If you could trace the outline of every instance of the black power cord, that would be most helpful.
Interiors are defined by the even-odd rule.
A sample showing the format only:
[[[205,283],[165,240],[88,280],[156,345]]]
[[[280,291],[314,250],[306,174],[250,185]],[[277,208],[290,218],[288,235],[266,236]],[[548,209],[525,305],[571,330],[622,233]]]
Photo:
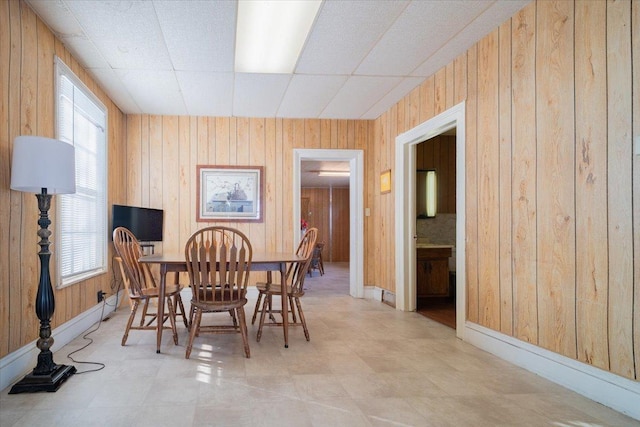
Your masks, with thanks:
[[[115,262],[115,256],[112,257],[111,270],[112,276],[110,284],[111,293],[116,295],[116,300],[114,304],[105,303],[108,305],[114,307],[114,311],[116,311],[118,307],[119,296],[120,290],[121,292],[123,281],[121,277],[119,280],[116,276],[116,272],[117,268],[114,264]]]
[[[97,368],[76,372],[76,375],[85,373],[96,372],[105,368],[106,365],[100,362],[79,361],[74,359],[72,355],[85,349],[93,343],[93,339],[88,336],[97,331],[100,327],[103,321],[105,305],[114,306],[114,311],[118,310],[117,309],[119,299],[119,295],[122,285],[122,280],[117,280],[115,273],[114,262],[115,256],[112,260],[112,277],[110,285],[111,290],[114,291],[115,286],[115,291],[116,299],[114,304],[108,304],[106,297],[102,301],[103,303],[99,321],[95,329],[91,330],[81,337],[89,342],[82,347],[71,352],[66,357],[77,364],[86,364],[99,366]],[[113,285],[117,284],[117,286]]]
[[[71,352],[66,357],[77,364],[84,364],[97,365],[98,368],[81,371],[76,372],[76,375],[81,374],[92,372],[96,372],[105,368],[105,364],[98,362],[78,361],[71,357],[74,354],[78,352],[83,350],[93,343],[93,339],[88,337],[91,334],[99,329],[103,320],[104,310],[106,303],[106,298],[103,301],[100,319],[96,328],[90,331],[83,335],[83,339],[90,341],[82,347]]]

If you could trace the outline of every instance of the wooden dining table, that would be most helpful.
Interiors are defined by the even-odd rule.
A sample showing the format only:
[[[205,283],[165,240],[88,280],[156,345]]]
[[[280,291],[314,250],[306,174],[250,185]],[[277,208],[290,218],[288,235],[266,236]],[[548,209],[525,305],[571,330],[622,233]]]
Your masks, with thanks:
[[[251,271],[264,271],[268,273],[268,282],[270,282],[271,272],[280,272],[280,283],[285,283],[285,277],[288,263],[304,261],[304,258],[294,253],[284,252],[262,252],[258,251],[253,253],[251,264]],[[159,301],[164,301],[167,281],[167,274],[171,272],[175,273],[176,278],[175,282],[178,283],[177,277],[179,272],[187,272],[187,267],[184,253],[169,253],[165,254],[155,254],[143,256],[138,261],[142,263],[160,265]],[[288,306],[289,298],[282,297],[283,328],[285,348],[288,348]],[[163,322],[157,321],[157,348],[156,353],[160,353],[163,329]],[[159,303],[157,309],[157,319],[164,319],[164,303]],[[286,293],[287,286],[282,286]]]

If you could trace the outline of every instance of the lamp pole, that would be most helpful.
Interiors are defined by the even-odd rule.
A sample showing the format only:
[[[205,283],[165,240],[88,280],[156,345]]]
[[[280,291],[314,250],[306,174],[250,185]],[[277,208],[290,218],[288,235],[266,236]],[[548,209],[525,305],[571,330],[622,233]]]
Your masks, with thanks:
[[[38,254],[41,268],[39,281],[35,304],[35,310],[40,323],[39,338],[36,345],[40,352],[38,356],[37,364],[33,371],[12,387],[8,394],[15,394],[23,392],[56,391],[68,377],[74,374],[76,370],[75,366],[59,365],[55,364],[51,350],[54,340],[51,334],[51,326],[50,321],[55,309],[55,300],[51,282],[49,265],[51,253],[49,249],[50,243],[49,238],[51,231],[47,229],[51,223],[48,213],[51,203],[51,197],[46,188],[42,188],[42,192],[36,195],[40,212],[38,223],[40,227],[37,234],[40,238],[39,244],[41,248]]]

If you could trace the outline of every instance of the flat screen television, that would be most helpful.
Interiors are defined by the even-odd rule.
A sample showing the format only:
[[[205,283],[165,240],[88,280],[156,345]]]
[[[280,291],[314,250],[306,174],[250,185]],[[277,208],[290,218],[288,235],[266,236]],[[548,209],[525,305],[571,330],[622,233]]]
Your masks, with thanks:
[[[131,231],[140,242],[158,242],[163,240],[163,210],[114,204],[112,210],[112,231],[119,226],[125,227]]]

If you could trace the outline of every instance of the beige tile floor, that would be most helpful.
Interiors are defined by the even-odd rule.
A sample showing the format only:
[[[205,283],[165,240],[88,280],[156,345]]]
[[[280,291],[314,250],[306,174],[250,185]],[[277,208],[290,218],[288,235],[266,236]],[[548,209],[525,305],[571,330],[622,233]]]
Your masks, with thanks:
[[[414,313],[399,312],[382,303],[349,297],[347,264],[326,264],[326,275],[306,279],[307,294],[303,301],[312,340],[307,343],[300,327],[290,330],[290,348],[284,349],[281,328],[267,328],[260,343],[255,342],[257,326],[249,326],[251,359],[244,359],[240,335],[204,335],[196,339],[191,359],[184,359],[186,329],[180,325],[178,346],[174,346],[168,332],[164,336],[162,354],[155,354],[155,333],[132,330],[126,347],[119,346],[128,310],[120,309],[91,336],[95,342],[73,358],[80,360],[103,362],[106,366],[102,371],[74,375],[55,393],[9,395],[6,388],[0,395],[0,426],[422,426],[640,426],[638,422],[456,339],[454,330]],[[70,364],[66,354],[86,343],[81,336],[55,354],[56,363]],[[246,311],[248,317],[255,301],[250,301]],[[79,372],[91,366],[77,365]]]

